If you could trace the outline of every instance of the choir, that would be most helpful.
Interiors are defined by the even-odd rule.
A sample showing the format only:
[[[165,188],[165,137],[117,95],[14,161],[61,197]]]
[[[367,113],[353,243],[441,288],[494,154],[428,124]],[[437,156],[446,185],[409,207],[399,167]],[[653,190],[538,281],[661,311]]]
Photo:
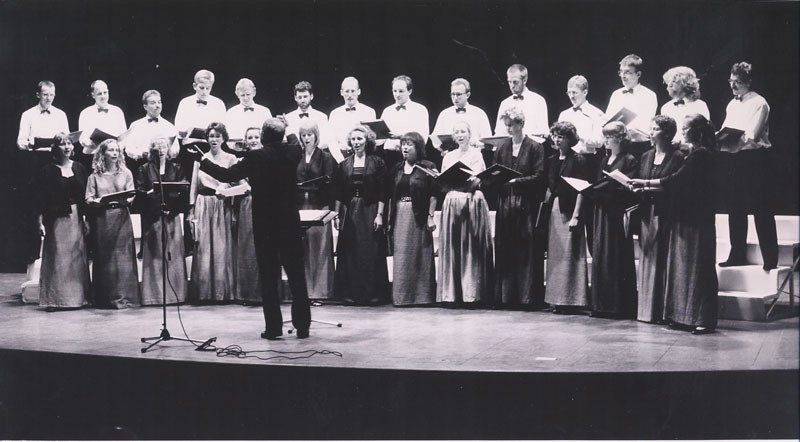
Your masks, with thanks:
[[[730,216],[731,254],[723,266],[742,264],[747,213],[755,213],[765,270],[777,266],[774,217],[760,200],[763,193],[763,156],[768,148],[768,103],[752,89],[751,64],[735,63],[729,79],[733,96],[719,133],[712,122],[694,70],[675,66],[662,75],[669,99],[658,110],[656,94],[639,83],[644,60],[632,53],[618,62],[622,87],[612,93],[605,113],[588,101],[588,80],[579,74],[568,79],[566,92],[571,104],[550,126],[545,98],[527,88],[528,70],[516,63],[506,71],[511,95],[500,102],[493,134],[486,111],[470,104],[471,83],[460,77],[450,83],[452,106],[441,111],[431,133],[426,106],[412,101],[413,79],[401,74],[391,80],[394,102],[380,113],[391,134],[380,140],[369,126],[377,112],[359,102],[361,89],[355,76],[343,79],[340,92],[344,103],[327,115],[312,107],[313,86],[304,80],[293,86],[297,109],[279,116],[277,127],[269,108],[256,103],[255,82],[243,77],[234,87],[240,103],[227,110],[221,100],[211,95],[215,79],[213,72],[200,69],[192,81],[195,94],[180,101],[173,125],[161,116],[161,93],[148,89],[141,98],[146,115],[127,127],[122,109],[109,103],[109,85],[98,79],[89,86],[95,103],[79,113],[79,139],[70,134],[66,115],[54,106],[55,85],[47,80],[38,83],[38,104],[22,114],[18,139],[19,149],[32,149],[48,139],[51,158],[36,177],[40,232],[44,236],[39,304],[49,310],[84,307],[121,308],[138,305],[222,302],[264,303],[268,339],[281,335],[274,319],[278,282],[274,268],[260,268],[256,262],[288,262],[294,303],[307,303],[308,299],[335,299],[347,304],[413,306],[434,304],[539,309],[550,306],[554,313],[578,313],[672,324],[702,335],[715,329],[717,292],[712,171],[719,150],[732,157],[743,195]],[[294,218],[259,225],[270,213],[254,204],[252,183],[264,188],[271,178],[257,175],[252,166],[273,153],[250,154],[280,143],[298,151],[279,158],[291,160],[297,187],[266,198],[295,209],[335,210],[339,216],[332,223],[304,230],[301,242],[268,233]],[[130,209],[142,213],[142,282],[139,286]],[[477,176],[494,164],[512,170],[516,175],[494,188]],[[202,165],[179,149],[180,140],[208,145]],[[453,166],[466,175],[462,180],[438,179]],[[161,274],[168,260],[169,292],[162,300]],[[433,239],[435,210],[441,204],[438,244]],[[307,314],[300,308],[298,329],[307,337]],[[487,199],[498,198],[493,230]],[[386,256],[393,255],[393,284],[389,284]],[[634,235],[638,235],[639,270],[634,269]],[[295,261],[303,253],[305,286]],[[179,257],[194,254],[190,272]],[[334,266],[333,228],[339,230]],[[91,136],[99,130],[111,136],[102,141]],[[494,148],[484,139],[502,137]],[[276,173],[289,175],[288,168],[275,168]],[[182,228],[180,214],[189,222]]]

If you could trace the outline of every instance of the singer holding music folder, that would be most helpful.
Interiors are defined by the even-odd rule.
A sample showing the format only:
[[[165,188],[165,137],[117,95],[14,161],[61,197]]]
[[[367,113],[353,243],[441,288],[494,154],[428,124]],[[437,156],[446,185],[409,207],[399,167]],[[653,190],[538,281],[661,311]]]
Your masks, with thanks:
[[[162,294],[162,266],[168,261],[167,276],[169,282],[166,295],[167,304],[183,303],[186,299],[187,289],[187,271],[184,256],[184,246],[181,226],[178,215],[187,210],[188,196],[188,183],[180,165],[173,159],[169,158],[170,141],[165,138],[156,138],[151,141],[149,161],[140,167],[136,179],[136,187],[140,192],[143,200],[141,216],[142,220],[142,305],[161,305],[164,301]],[[162,237],[161,210],[162,196],[160,183],[164,184],[163,200],[166,205],[164,228],[166,229],[166,257],[162,256]]]
[[[281,264],[286,272],[292,294],[292,323],[297,331],[297,338],[308,338],[311,316],[303,265],[300,219],[295,203],[296,175],[297,164],[301,159],[302,152],[294,145],[282,143],[287,126],[279,119],[271,118],[264,123],[261,137],[264,147],[247,152],[241,160],[227,167],[216,164],[208,158],[203,158],[201,152],[195,147],[189,147],[186,151],[196,161],[200,161],[199,170],[223,181],[232,181],[249,178],[252,191],[254,237],[259,268],[262,278],[262,290],[265,330],[260,336],[265,339],[276,339],[282,335],[282,318],[278,288],[281,275]]]
[[[133,232],[129,209],[135,195],[133,174],[126,167],[122,150],[115,139],[108,139],[100,143],[93,159],[93,173],[89,176],[85,194],[86,203],[92,208],[90,215],[90,240],[94,251],[92,269],[92,303],[94,307],[123,309],[140,304],[137,266]]]

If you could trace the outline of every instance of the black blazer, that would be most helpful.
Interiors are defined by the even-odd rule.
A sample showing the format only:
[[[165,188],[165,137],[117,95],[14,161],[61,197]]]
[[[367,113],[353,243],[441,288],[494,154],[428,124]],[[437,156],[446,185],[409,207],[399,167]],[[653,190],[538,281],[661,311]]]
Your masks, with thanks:
[[[158,187],[158,166],[151,161],[139,167],[136,179],[136,189],[145,192]],[[161,198],[158,192],[155,192],[145,195],[141,213],[143,225],[148,226],[157,221],[159,217]],[[188,204],[188,185],[186,190],[175,192],[171,191],[166,193],[165,197],[165,201],[172,217],[176,216],[178,213],[186,211]],[[163,182],[187,181],[181,165],[171,160],[167,160],[165,167],[165,173],[161,178]]]
[[[282,143],[270,143],[260,149],[248,151],[239,162],[227,168],[217,165],[207,159],[202,160],[200,169],[222,182],[230,182],[248,178],[252,191],[253,223],[255,233],[296,235],[300,226],[299,216],[295,203],[296,179],[297,165],[301,158],[302,153],[298,146]]]
[[[301,157],[296,170],[296,179],[298,183],[306,181],[323,176],[327,176],[332,179],[336,170],[336,163],[331,154],[318,148],[312,153],[309,163],[305,162],[304,153],[301,153]],[[299,187],[299,192],[308,192],[313,195],[312,200],[312,204],[323,206],[331,206],[333,202],[331,195],[329,184],[313,184]]]
[[[517,158],[512,157],[513,143],[510,138],[494,152],[494,163],[503,165],[517,171],[522,174],[515,183],[501,187],[498,192],[504,197],[512,188],[515,193],[529,196],[532,202],[540,202],[544,200],[546,188],[544,169],[544,150],[542,145],[525,136],[522,142]]]
[[[88,177],[87,171],[81,163],[73,161],[71,168],[77,182],[72,185],[64,185],[60,169],[57,165],[51,163],[43,166],[34,182],[37,188],[38,194],[37,202],[38,212],[42,214],[44,223],[48,224],[56,218],[71,215],[71,204],[77,204],[80,217],[85,214],[85,193]]]
[[[680,167],[676,172],[661,179],[662,184],[666,191],[669,202],[669,214],[670,218],[686,223],[695,224],[707,223],[713,226],[715,221],[714,180],[714,163],[711,151],[706,148],[695,148],[687,154]]]
[[[588,161],[582,156],[570,150],[563,161],[559,161],[559,155],[555,154],[549,160],[547,175],[548,186],[551,192],[551,196],[550,203],[558,196],[560,209],[562,214],[571,214],[574,210],[578,193],[574,188],[560,177],[564,176],[581,179],[588,181],[592,181],[589,165]]]
[[[666,153],[660,169],[657,173],[654,170],[653,160],[655,155],[655,147],[641,154],[639,168],[639,179],[656,179],[665,177],[674,173],[679,169],[684,159],[684,154],[678,150],[673,150]],[[666,215],[668,203],[667,197],[664,194],[655,192],[647,192],[642,196],[643,200],[642,209],[646,209],[650,206],[655,206],[655,215],[658,216]]]
[[[417,226],[426,226],[430,205],[430,198],[436,195],[436,191],[437,187],[434,178],[414,167],[410,175],[409,182],[411,197],[412,208]],[[397,187],[403,176],[405,160],[401,162],[395,165],[389,175],[390,179],[389,182],[390,216],[389,225],[393,226],[396,218],[394,208],[395,203],[399,200],[397,193]],[[432,163],[425,160],[421,160],[416,163],[428,169],[434,169],[437,167]]]
[[[367,154],[365,159],[364,182],[362,196],[368,204],[375,203],[379,201],[386,202],[387,198],[387,170],[382,159],[374,155]],[[334,175],[333,186],[335,198],[345,204],[349,204],[354,195],[353,178],[354,160],[356,155],[351,155],[340,163]]]

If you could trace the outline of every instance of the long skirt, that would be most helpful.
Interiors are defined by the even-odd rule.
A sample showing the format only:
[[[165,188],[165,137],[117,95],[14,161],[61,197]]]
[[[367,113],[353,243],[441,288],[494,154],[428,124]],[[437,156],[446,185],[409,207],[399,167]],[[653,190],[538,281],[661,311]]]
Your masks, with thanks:
[[[477,191],[473,194],[459,191],[451,191],[446,194],[442,207],[439,254],[440,260],[437,296],[437,302],[464,303],[487,303],[493,301],[493,246],[491,237],[488,205],[481,191]]]
[[[664,319],[664,283],[668,225],[666,221],[655,215],[654,206],[648,206],[642,215],[639,239],[640,249],[638,275],[638,293],[637,320],[647,322],[656,322]]]
[[[238,301],[250,304],[260,304],[262,300],[262,287],[256,255],[253,232],[252,209],[252,195],[247,195],[239,200],[235,208],[237,212],[235,252],[234,281],[235,279],[234,297]]]
[[[334,264],[332,222],[321,226],[314,226],[307,229],[304,233],[303,238],[305,272],[309,299],[328,299],[333,296],[334,278]],[[318,203],[312,194],[305,192],[303,200],[300,205],[301,209],[316,210],[328,209],[327,205]]]
[[[664,318],[683,325],[715,328],[717,324],[718,301],[718,284],[715,257],[716,237],[714,220],[712,217],[708,222],[695,224],[673,222],[670,227],[666,261],[666,272],[664,296]]]
[[[92,286],[93,306],[103,308],[126,308],[140,303],[137,263],[133,232],[129,211],[127,207],[122,207],[106,210],[98,210],[95,214],[91,230],[94,246],[94,253],[92,263]]]
[[[367,204],[362,197],[353,197],[347,207],[345,218],[342,222],[337,248],[337,267],[335,273],[334,294],[337,299],[356,304],[377,304],[389,302],[388,273],[386,261],[386,240],[383,230],[375,231],[373,225],[377,212],[377,203]]]
[[[192,276],[189,296],[192,302],[213,302],[232,301],[234,297],[233,254],[233,245],[231,219],[231,209],[225,200],[218,199],[214,196],[198,195],[195,205],[195,217],[196,221],[195,234],[196,248],[192,265]]]
[[[560,201],[557,197],[554,201],[551,213],[549,227],[548,252],[546,270],[546,287],[545,302],[557,306],[588,306],[588,267],[586,258],[587,248],[584,226],[580,225],[571,232],[568,225],[573,213],[562,214],[559,205]]]
[[[538,305],[543,303],[543,291],[544,268],[542,247],[535,239],[535,221],[538,205],[530,202],[526,196],[512,194],[500,197],[495,220],[495,269],[496,273],[495,302],[511,305]]]
[[[78,213],[77,205],[72,204],[70,216],[55,218],[52,223],[46,226],[46,234],[43,244],[41,263],[39,305],[43,307],[56,308],[78,308],[83,306],[87,303],[90,287],[89,269],[87,251],[80,217]]]
[[[414,305],[429,304],[435,302],[436,296],[436,282],[432,234],[426,226],[419,226],[416,221],[411,202],[399,201],[395,207],[395,218],[393,230],[394,242],[392,296],[393,305]]]
[[[162,233],[161,220],[157,219],[151,225],[145,226],[142,238],[142,305],[162,305],[164,301],[162,290],[163,283],[162,266]],[[182,303],[186,301],[188,283],[187,278],[187,271],[184,256],[184,248],[182,228],[179,217],[175,216],[165,218],[166,236],[167,269],[166,304]]]
[[[593,260],[591,279],[591,309],[596,312],[633,317],[636,307],[636,279],[632,238],[626,236],[624,226],[624,210],[616,207],[610,207],[598,202],[595,206],[594,214],[592,256]]]

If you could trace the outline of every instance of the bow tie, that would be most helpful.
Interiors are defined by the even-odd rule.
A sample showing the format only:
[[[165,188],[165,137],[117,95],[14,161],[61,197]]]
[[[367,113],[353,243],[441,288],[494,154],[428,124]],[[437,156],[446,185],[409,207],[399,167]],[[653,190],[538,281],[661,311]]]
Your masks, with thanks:
[[[734,97],[734,99],[738,101],[742,101],[742,96],[737,95],[737,96]],[[43,112],[45,112],[44,110]]]
[[[516,100],[524,100],[524,96],[520,94],[521,95],[513,95],[513,99]]]
[[[254,111],[254,108],[252,107],[244,107],[244,112],[245,112],[252,111],[250,112]]]
[[[673,104],[676,106],[683,105],[685,105],[685,101],[682,99],[678,99],[680,100],[676,100]]]
[[[309,113],[303,112],[304,113],[299,113],[299,118],[307,118],[309,117]]]
[[[109,109],[107,108],[98,108],[98,113],[108,113]]]
[[[197,104],[202,105],[206,105],[208,104],[206,100],[200,100],[199,98],[196,102]]]
[[[457,114],[461,113],[465,113],[466,112],[466,108],[456,108],[456,110],[455,110]]]
[[[632,88],[630,89],[623,89],[622,93],[625,94],[633,94],[633,90]]]
[[[402,110],[406,110],[406,106],[404,105],[399,105],[395,107],[396,111]]]
[[[574,107],[571,109],[575,112],[579,112],[583,110],[582,109],[581,106],[576,106],[578,107]]]
[[[357,109],[354,107],[347,107],[345,110],[347,112],[354,111]]]
[[[42,109],[40,112],[40,114],[51,114],[51,111],[48,109]]]
[[[152,122],[156,122],[156,124],[159,120],[159,118],[158,117],[154,117],[152,118],[148,118],[148,123]]]

